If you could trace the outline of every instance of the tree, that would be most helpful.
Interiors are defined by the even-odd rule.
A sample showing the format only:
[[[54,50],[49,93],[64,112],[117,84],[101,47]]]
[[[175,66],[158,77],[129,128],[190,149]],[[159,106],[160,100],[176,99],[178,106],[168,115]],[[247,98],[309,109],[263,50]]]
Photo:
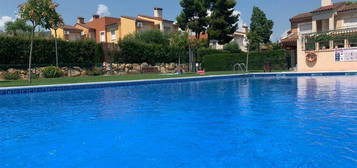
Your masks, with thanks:
[[[132,38],[134,40],[140,41],[146,43],[155,44],[168,45],[169,43],[169,35],[165,33],[163,33],[159,30],[150,30],[148,31],[140,32],[136,33],[131,36],[128,36],[128,38]]]
[[[239,44],[236,42],[233,41],[229,43],[225,45],[224,45],[223,49],[232,53],[240,53],[241,51]]]
[[[45,28],[49,26],[48,22],[50,17],[53,16],[50,11],[55,8],[54,3],[50,0],[26,0],[28,1],[20,5],[19,6],[19,17],[25,21],[29,21],[30,22],[32,27],[31,32],[31,38],[30,49],[29,60],[28,79],[30,83],[31,81],[32,76],[32,72],[31,68],[32,64],[33,44],[35,31],[38,26],[41,26]]]
[[[234,14],[234,8],[236,4],[236,0],[210,0],[212,1],[211,6],[211,15],[209,18],[209,25],[208,32],[210,41],[211,40],[217,40],[219,44],[225,44],[230,42],[233,38],[233,33],[237,30],[238,26],[239,14]]]
[[[31,32],[31,26],[27,25],[25,20],[20,19],[16,19],[18,20],[7,22],[5,24],[5,29],[6,33],[11,34],[14,36],[17,36],[19,32],[24,33]]]
[[[274,24],[272,20],[268,20],[265,13],[258,8],[259,7],[254,7],[253,9],[253,13],[251,19],[250,29],[251,29],[249,34],[248,32],[249,48],[251,50],[259,50],[261,44],[266,44],[270,43],[270,38],[272,34],[272,29]]]
[[[207,12],[210,4],[208,0],[181,0],[180,4],[183,9],[182,10],[180,14],[177,18],[177,22],[180,28],[185,31],[190,30],[195,33],[195,35],[196,39],[200,39],[200,37],[201,33],[205,33],[208,25],[208,17],[207,19],[208,14]]]
[[[28,79],[30,83],[31,81],[32,75],[31,66],[33,47],[33,43],[35,30],[37,26],[44,25],[44,23],[42,17],[45,15],[43,5],[43,1],[45,0],[28,0],[27,2],[20,5],[19,8],[19,15],[23,20],[31,22],[32,27],[31,34],[31,40],[30,49],[29,60]]]
[[[59,5],[51,0],[47,0],[46,2],[45,0],[45,5],[43,5],[49,7],[45,9],[47,14],[44,18],[44,22],[45,24],[44,28],[48,29],[52,29],[54,30],[55,38],[55,49],[56,63],[56,67],[60,66],[59,65],[58,57],[58,53],[57,30],[64,25],[63,19],[59,13],[57,13],[56,9]]]

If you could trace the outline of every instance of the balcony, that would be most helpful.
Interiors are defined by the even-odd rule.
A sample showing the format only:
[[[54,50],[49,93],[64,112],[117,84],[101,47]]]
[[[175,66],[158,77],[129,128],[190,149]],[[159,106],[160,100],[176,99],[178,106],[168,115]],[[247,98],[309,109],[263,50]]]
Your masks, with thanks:
[[[316,50],[320,50],[324,51],[329,50],[340,48],[353,48],[357,47],[357,28],[355,27],[353,28],[342,29],[330,31],[325,31],[314,33],[309,33],[303,34],[301,35],[303,44],[303,50],[308,51]]]

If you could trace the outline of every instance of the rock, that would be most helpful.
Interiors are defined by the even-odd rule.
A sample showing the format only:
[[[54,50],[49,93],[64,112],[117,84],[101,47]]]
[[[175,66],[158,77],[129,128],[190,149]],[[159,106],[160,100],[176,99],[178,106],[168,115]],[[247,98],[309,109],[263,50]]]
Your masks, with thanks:
[[[70,69],[68,72],[68,76],[71,77],[76,77],[81,76],[81,71],[74,69]]]
[[[144,68],[149,67],[149,64],[145,62],[141,64],[141,67]]]
[[[167,73],[166,68],[161,66],[159,70],[160,70],[160,73]]]
[[[133,68],[133,70],[138,71],[140,72],[141,70],[141,65],[137,64],[132,64]]]
[[[171,63],[170,65],[169,63],[168,70],[170,70],[171,71],[176,69],[176,64],[175,63]]]
[[[140,72],[141,71],[133,70],[129,70],[129,72],[127,73],[132,74],[139,74]]]
[[[13,68],[10,68],[6,71],[10,73],[15,73],[17,70]]]

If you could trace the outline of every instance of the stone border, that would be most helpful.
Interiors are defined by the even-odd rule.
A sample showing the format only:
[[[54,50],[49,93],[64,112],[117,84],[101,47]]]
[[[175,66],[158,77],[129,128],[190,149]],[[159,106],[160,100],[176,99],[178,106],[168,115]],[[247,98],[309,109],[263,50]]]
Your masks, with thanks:
[[[100,82],[80,83],[70,84],[48,85],[29,86],[23,87],[10,87],[0,88],[0,95],[15,94],[19,94],[39,92],[61,91],[68,90],[88,89],[95,88],[114,87],[125,86],[130,86],[150,84],[173,83],[185,82],[190,81],[202,81],[207,80],[226,79],[248,77],[254,78],[263,77],[287,77],[310,76],[357,76],[357,71],[349,71],[347,72],[307,72],[303,73],[295,72],[268,73],[258,73],[238,74],[216,75],[203,76],[191,77],[182,77],[172,78],[156,79],[138,80],[122,81]]]

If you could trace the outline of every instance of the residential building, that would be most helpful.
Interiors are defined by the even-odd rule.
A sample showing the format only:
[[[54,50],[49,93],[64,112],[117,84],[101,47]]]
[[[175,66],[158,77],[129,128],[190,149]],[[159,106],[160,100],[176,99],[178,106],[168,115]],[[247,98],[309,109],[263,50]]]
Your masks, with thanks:
[[[243,26],[243,29],[241,30],[236,31],[233,35],[233,37],[232,42],[233,42],[237,43],[242,51],[247,52],[248,41],[247,36],[249,32],[249,28],[247,26]],[[216,49],[223,49],[224,46],[219,44],[217,40],[210,40],[210,47]]]
[[[91,28],[95,29],[95,38],[97,43],[107,43],[111,41],[113,40],[107,38],[107,26],[114,25],[112,24],[117,24],[121,21],[120,20],[119,18],[109,17],[101,17],[98,15],[93,15],[92,19],[91,21],[86,23],[87,26]]]
[[[333,3],[332,0],[321,0],[321,7],[313,11],[299,14],[290,19],[291,25],[291,29],[288,33],[288,35],[281,40],[281,44],[288,52],[290,54],[292,66],[296,68],[297,71],[338,71],[357,70],[357,4],[352,2],[345,2]]]
[[[81,35],[82,35],[82,39],[89,40],[96,40],[96,29],[91,27],[84,22],[84,18],[83,17],[79,17],[77,18],[77,22],[74,26],[78,29],[82,30]]]
[[[52,35],[55,36],[55,32],[57,32],[57,38],[63,39],[64,40],[73,41],[80,40],[81,38],[81,36],[82,30],[79,29],[73,26],[67,25],[65,25],[60,28],[56,29],[58,30],[56,31],[52,29],[51,32]]]
[[[163,32],[168,33],[178,31],[178,26],[172,21],[163,18],[163,8],[154,8],[154,16],[137,15],[137,17],[123,16],[119,18],[109,17],[101,17],[98,15],[93,15],[91,21],[85,22],[83,17],[77,17],[77,23],[73,26],[66,26],[66,28],[72,27],[73,31],[67,31],[69,37],[76,36],[76,38],[63,38],[66,36],[57,36],[60,38],[66,40],[78,40],[83,39],[90,40],[94,40],[98,43],[116,43],[127,35],[150,30],[159,30]],[[61,31],[63,31],[61,27]]]

